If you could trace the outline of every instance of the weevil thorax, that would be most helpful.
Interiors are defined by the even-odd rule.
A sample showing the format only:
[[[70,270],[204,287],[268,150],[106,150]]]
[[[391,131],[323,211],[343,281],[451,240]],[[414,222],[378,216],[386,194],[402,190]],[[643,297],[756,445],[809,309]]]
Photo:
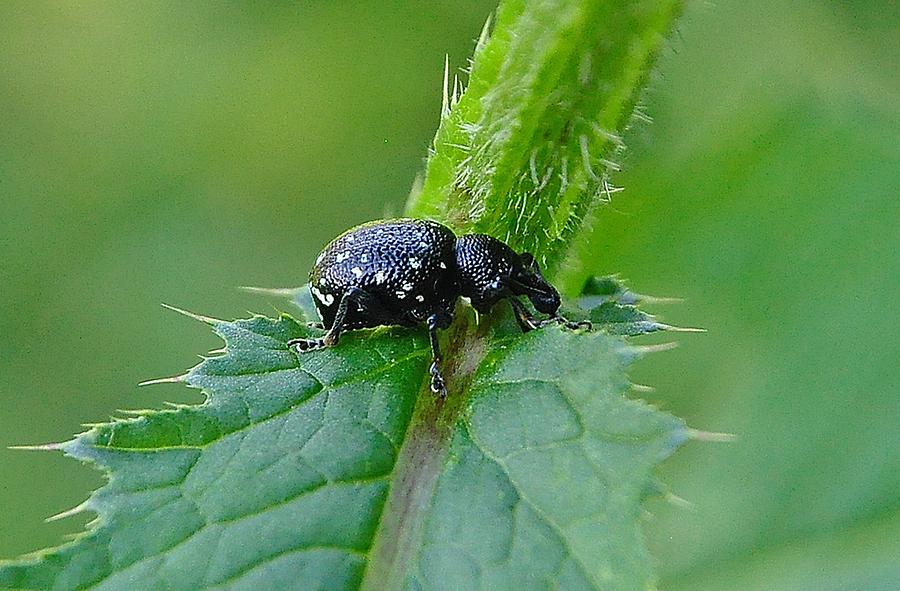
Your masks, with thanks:
[[[486,312],[499,300],[512,295],[526,295],[538,311],[549,314],[555,314],[561,304],[557,290],[544,279],[534,258],[528,253],[517,253],[503,242],[485,234],[470,234],[458,238],[455,247],[456,261],[461,295],[470,299],[474,307],[481,312]]]

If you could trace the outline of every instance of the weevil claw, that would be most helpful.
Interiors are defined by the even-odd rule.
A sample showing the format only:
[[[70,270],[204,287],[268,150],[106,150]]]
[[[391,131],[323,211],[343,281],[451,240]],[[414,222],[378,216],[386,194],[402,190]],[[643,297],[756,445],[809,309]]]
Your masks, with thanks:
[[[446,398],[447,394],[446,386],[436,361],[431,364],[430,370],[431,380],[431,391],[435,394],[439,395],[442,399]]]
[[[299,338],[288,341],[287,345],[289,349],[301,354],[315,350],[321,349],[326,347],[325,339],[319,338]]]

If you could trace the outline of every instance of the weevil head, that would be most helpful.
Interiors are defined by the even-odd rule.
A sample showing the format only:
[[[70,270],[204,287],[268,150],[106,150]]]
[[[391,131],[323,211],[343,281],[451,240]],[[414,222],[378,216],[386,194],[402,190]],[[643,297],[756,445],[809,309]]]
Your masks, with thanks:
[[[472,234],[458,238],[456,246],[456,255],[461,295],[470,299],[474,308],[482,312],[488,311],[497,301],[511,296],[526,296],[540,313],[555,314],[561,304],[558,292],[543,276],[537,263],[530,253],[517,253],[502,241],[483,234]]]

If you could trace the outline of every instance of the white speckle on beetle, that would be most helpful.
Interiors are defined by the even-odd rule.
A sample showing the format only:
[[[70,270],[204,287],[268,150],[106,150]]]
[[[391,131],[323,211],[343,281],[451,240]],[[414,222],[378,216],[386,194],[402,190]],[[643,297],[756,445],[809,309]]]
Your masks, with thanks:
[[[355,241],[355,237],[352,235],[347,235],[345,239],[348,242],[353,242]]]
[[[396,290],[398,291],[395,291],[395,294],[398,299],[404,299],[406,296],[406,292],[400,290]]]
[[[420,241],[418,246],[424,249],[424,248],[428,248],[428,243],[424,241]]]
[[[345,251],[338,253],[336,257],[336,262],[339,263],[349,258],[350,254],[346,251]]]
[[[424,302],[424,296],[420,294],[421,295],[417,295],[415,299],[420,302]]]
[[[324,258],[325,253],[323,252],[322,252],[317,256],[315,264],[317,265],[321,264],[321,263]]]
[[[385,275],[383,271],[378,271],[375,275],[375,280],[376,284],[382,284],[385,280]]]
[[[327,281],[325,277],[321,277],[319,280],[319,285],[324,286],[326,285]]]
[[[334,296],[331,294],[323,294],[317,287],[313,286],[311,289],[312,293],[326,306],[331,306],[334,302]]]
[[[355,267],[351,269],[352,274],[353,273],[356,278],[361,278],[364,274],[362,269],[359,267]]]
[[[408,262],[409,266],[414,269],[417,269],[421,267],[421,263],[418,258],[410,257],[407,262]]]
[[[413,287],[412,283],[408,282],[406,282],[402,285],[402,289],[407,292],[412,290],[414,288]]]
[[[360,261],[364,263],[368,262],[369,259],[368,254],[364,253],[360,255]]]
[[[439,267],[442,269],[447,269],[447,267],[446,265],[443,261],[439,263]]]

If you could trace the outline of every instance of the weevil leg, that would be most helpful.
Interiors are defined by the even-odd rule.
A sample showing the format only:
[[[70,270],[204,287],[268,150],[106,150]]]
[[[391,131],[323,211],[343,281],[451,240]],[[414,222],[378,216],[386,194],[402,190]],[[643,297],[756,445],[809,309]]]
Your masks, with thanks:
[[[322,338],[299,338],[288,341],[287,345],[289,349],[293,349],[299,353],[303,353],[319,349],[325,348],[324,339]]]
[[[563,326],[568,329],[573,330],[584,329],[588,330],[592,329],[592,323],[589,321],[570,321],[559,314],[558,309],[547,318],[538,321],[519,300],[515,298],[512,294],[523,294],[530,298],[536,293],[540,293],[535,289],[517,282],[513,282],[513,285],[509,286],[507,292],[510,300],[516,313],[516,318],[525,333],[531,329],[543,327],[551,324],[555,324]],[[529,328],[524,327],[526,323]]]
[[[570,321],[557,313],[547,318],[541,320],[537,320],[524,304],[516,297],[510,293],[508,299],[513,309],[517,321],[523,332],[527,332],[531,330],[553,324],[561,325],[570,330],[584,329],[589,330],[593,329],[591,321]]]
[[[524,304],[516,297],[511,294],[507,299],[512,307],[516,320],[523,332],[528,332],[544,325],[542,322],[536,322],[534,317]]]
[[[437,331],[441,323],[439,314],[433,314],[426,319],[432,352],[432,363],[429,370],[431,378],[431,389],[433,393],[437,394],[442,398],[446,398],[447,394],[446,385],[440,371],[439,365],[442,360]]]
[[[501,298],[507,299],[511,306],[516,320],[523,332],[528,332],[540,326],[535,320],[534,316],[518,298],[511,288],[505,284],[500,279],[496,279],[485,287],[481,296],[484,301],[495,301]]]
[[[340,335],[344,330],[348,312],[351,304],[356,303],[360,311],[365,312],[372,299],[368,293],[356,287],[351,287],[342,295],[331,327],[322,338],[307,338],[293,339],[287,343],[288,347],[296,349],[299,353],[335,346],[338,342]]]
[[[571,330],[576,330],[583,329],[589,331],[593,329],[593,324],[590,320],[576,321],[569,321],[563,317],[559,316],[557,318],[562,321],[563,326]]]
[[[570,330],[580,330],[578,329],[592,330],[593,326],[592,322],[586,320],[584,321],[570,321],[564,317],[557,314],[541,321],[538,325],[542,327],[551,324],[555,324],[560,325]]]

